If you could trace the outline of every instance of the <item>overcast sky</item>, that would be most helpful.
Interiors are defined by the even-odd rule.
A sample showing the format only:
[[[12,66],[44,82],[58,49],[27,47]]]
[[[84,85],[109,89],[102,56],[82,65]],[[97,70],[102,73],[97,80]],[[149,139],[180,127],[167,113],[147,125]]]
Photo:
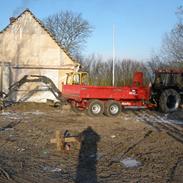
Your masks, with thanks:
[[[148,58],[152,54],[153,50],[158,50],[165,32],[169,32],[177,21],[176,12],[177,7],[183,4],[183,0],[5,0],[7,1],[1,0],[0,9],[0,29],[3,29],[9,22],[9,17],[19,14],[25,8],[29,8],[40,20],[61,10],[71,10],[77,13],[82,13],[83,18],[87,19],[94,28],[94,31],[92,35],[88,40],[86,49],[84,51],[85,55],[94,53],[108,57],[112,55],[112,28],[114,23],[116,31],[115,35],[116,39],[115,44],[117,57],[123,58],[144,59]]]

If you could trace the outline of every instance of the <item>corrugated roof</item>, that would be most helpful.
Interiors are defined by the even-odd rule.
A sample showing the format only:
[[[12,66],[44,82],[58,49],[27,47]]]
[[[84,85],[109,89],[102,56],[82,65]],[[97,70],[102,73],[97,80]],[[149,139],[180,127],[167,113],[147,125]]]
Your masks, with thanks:
[[[66,49],[61,45],[55,37],[44,25],[29,9],[24,10],[19,16],[17,16],[13,22],[9,22],[11,23],[7,26],[1,31],[0,32],[1,33],[5,32],[8,28],[9,28],[21,17],[26,13],[27,13],[27,12],[31,14],[31,15],[35,20],[49,35],[55,42],[65,53],[76,65],[81,65],[69,54],[71,53],[68,53]]]

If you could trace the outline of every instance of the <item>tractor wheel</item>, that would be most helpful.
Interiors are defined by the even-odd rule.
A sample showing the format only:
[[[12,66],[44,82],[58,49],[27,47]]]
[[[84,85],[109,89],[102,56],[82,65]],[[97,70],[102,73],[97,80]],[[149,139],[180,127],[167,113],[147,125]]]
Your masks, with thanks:
[[[106,116],[118,116],[121,112],[121,104],[118,102],[111,100],[109,101],[105,104],[105,108],[104,113]]]
[[[104,110],[104,105],[102,101],[98,100],[91,100],[89,104],[87,112],[89,116],[99,116],[103,114]]]
[[[173,89],[168,89],[166,90],[161,94],[159,102],[159,106],[161,111],[166,113],[173,112],[177,110],[180,104],[181,100],[180,95]]]

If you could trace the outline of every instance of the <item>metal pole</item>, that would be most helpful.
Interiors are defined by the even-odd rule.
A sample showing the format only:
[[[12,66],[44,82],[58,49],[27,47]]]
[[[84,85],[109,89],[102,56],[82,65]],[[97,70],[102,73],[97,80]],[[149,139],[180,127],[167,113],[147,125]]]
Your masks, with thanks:
[[[115,79],[115,25],[113,25],[113,57],[112,70],[112,84],[114,87]]]

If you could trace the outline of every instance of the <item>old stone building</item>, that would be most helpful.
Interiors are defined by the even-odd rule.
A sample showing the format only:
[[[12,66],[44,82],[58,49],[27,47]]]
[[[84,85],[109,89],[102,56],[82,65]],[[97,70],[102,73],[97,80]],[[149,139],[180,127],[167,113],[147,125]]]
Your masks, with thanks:
[[[58,88],[61,88],[61,83],[66,81],[66,73],[78,70],[79,64],[73,60],[70,56],[55,39],[39,20],[35,17],[31,11],[27,9],[21,14],[15,18],[10,18],[10,24],[4,29],[0,33],[0,87],[1,91],[8,92],[8,88],[14,83],[21,79],[25,75],[30,75],[28,74],[37,75],[43,75],[49,77],[54,83]],[[42,102],[47,100],[45,99],[52,99],[54,98],[53,94],[49,91],[47,91],[45,84],[41,83],[25,83],[11,99],[18,101],[24,97],[27,101],[31,101]],[[26,98],[25,96],[33,90],[37,90],[33,94]]]

